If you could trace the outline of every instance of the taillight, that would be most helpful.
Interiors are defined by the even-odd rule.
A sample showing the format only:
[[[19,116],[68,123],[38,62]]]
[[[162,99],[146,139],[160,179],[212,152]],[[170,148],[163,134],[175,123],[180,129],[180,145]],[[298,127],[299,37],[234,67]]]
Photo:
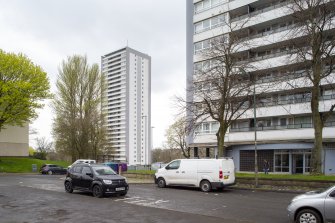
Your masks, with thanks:
[[[223,173],[221,169],[219,172],[219,179],[223,179]]]

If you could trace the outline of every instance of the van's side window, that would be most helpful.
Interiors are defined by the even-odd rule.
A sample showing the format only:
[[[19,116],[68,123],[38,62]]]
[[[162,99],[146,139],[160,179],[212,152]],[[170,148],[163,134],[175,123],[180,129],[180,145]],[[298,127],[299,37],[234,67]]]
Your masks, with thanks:
[[[178,161],[175,161],[169,164],[166,168],[167,169],[178,169],[180,165],[180,160],[176,160]]]

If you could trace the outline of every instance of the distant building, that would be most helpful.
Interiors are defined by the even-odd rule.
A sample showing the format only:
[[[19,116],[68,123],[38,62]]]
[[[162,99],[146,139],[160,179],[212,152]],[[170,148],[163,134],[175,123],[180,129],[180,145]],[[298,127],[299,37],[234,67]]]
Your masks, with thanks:
[[[190,93],[197,81],[197,71],[205,69],[210,63],[210,59],[201,57],[201,53],[210,48],[212,39],[229,33],[228,24],[234,27],[250,18],[250,22],[245,24],[242,29],[233,30],[241,39],[248,40],[250,44],[242,48],[236,55],[241,61],[254,65],[258,68],[249,72],[258,84],[291,80],[303,77],[305,72],[301,64],[287,63],[294,46],[291,41],[287,41],[286,37],[289,30],[296,25],[293,17],[286,9],[293,2],[288,0],[187,0],[187,60],[186,64],[187,70],[187,88]],[[311,152],[314,146],[314,131],[310,106],[311,96],[311,88],[303,87],[299,89],[278,90],[274,89],[266,95],[257,98],[257,129],[259,166],[262,171],[263,159],[270,161],[270,171],[280,173],[308,173],[310,169]],[[226,135],[225,143],[227,155],[234,158],[235,165],[238,171],[254,171],[254,122],[252,108],[245,115],[234,122]],[[206,150],[207,157],[216,151],[217,145],[216,133],[219,125],[216,121],[209,119],[203,121],[188,141],[189,145],[193,148],[196,153],[201,150]],[[335,174],[335,115],[332,115],[327,121],[323,130],[323,169],[326,174]],[[321,112],[326,112],[335,101],[335,91],[329,83],[324,83],[320,90],[321,97],[320,106]],[[303,44],[304,39],[296,36],[295,40]],[[188,100],[194,100],[192,94],[188,93]]]
[[[28,156],[29,154],[29,125],[27,125],[23,127],[10,126],[5,129],[0,130],[0,156]]]
[[[107,86],[103,108],[107,119],[107,129],[108,147],[112,148],[109,160],[122,162],[126,162],[131,165],[147,165],[151,163],[151,57],[128,47],[126,47],[102,56],[102,71],[105,75],[107,80]]]

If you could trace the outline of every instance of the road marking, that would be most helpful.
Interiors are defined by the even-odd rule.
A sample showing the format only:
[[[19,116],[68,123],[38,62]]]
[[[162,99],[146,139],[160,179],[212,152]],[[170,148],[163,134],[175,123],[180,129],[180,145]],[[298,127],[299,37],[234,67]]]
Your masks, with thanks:
[[[137,199],[141,197],[126,197],[128,198],[117,199],[114,201],[123,201],[131,199]]]
[[[163,200],[161,199],[157,200],[153,198],[134,197],[128,197],[126,198],[121,199],[117,199],[114,201],[121,202],[119,201],[126,203],[135,205],[142,206],[150,207],[167,209],[164,204],[171,202],[168,200]]]
[[[148,200],[135,200],[133,201],[125,201],[125,203],[130,203],[131,204],[143,202]]]

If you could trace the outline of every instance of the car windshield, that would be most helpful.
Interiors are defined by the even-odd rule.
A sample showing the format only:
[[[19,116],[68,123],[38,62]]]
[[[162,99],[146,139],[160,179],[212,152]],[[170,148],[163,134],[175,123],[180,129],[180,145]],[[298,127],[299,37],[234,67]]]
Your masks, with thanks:
[[[92,168],[96,175],[116,175],[116,174],[110,167],[106,166],[93,166]]]

